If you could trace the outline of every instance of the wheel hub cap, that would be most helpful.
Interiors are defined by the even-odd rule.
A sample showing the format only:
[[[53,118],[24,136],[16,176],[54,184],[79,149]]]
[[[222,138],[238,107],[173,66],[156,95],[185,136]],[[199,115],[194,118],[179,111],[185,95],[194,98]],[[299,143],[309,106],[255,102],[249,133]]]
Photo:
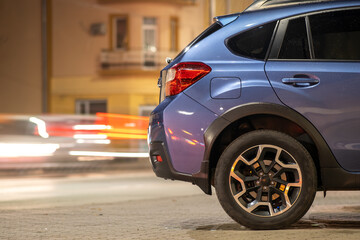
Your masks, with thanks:
[[[263,175],[260,179],[260,183],[261,183],[260,185],[264,187],[265,186],[269,186],[271,181],[270,177],[266,174],[267,175]]]

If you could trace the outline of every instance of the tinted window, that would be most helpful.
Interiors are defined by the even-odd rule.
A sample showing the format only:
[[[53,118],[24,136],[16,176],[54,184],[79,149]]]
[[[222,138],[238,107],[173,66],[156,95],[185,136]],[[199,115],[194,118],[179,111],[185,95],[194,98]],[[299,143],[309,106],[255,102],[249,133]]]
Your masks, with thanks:
[[[276,23],[277,22],[273,22],[262,26],[254,28],[245,32],[239,34],[233,37],[228,40],[227,45],[230,49],[230,50],[236,54],[247,57],[261,60],[265,59],[266,54]]]
[[[360,10],[348,10],[346,11],[333,12],[315,15],[309,17],[313,41],[315,57],[317,59],[328,59],[351,60],[360,60]]]
[[[309,59],[310,57],[308,40],[307,35],[305,19],[303,18],[298,18],[289,21],[286,33],[283,42],[279,55],[278,59]]]

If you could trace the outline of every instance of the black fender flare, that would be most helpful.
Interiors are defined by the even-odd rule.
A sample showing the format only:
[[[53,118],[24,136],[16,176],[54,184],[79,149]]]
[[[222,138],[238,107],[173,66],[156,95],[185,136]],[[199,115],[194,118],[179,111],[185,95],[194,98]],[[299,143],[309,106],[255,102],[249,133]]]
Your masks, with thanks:
[[[272,115],[288,119],[303,128],[314,142],[317,148],[322,182],[324,189],[335,190],[339,189],[340,190],[360,188],[360,174],[356,174],[345,171],[338,163],[328,145],[320,133],[311,123],[311,122],[298,112],[284,105],[270,103],[257,102],[237,106],[230,109],[216,119],[206,130],[204,134],[205,151],[202,166],[210,167],[210,156],[215,142],[219,135],[232,123],[240,119],[254,115]],[[339,180],[336,176],[334,179],[334,174],[338,175],[343,180]],[[210,173],[210,169],[207,169],[207,174]],[[208,174],[209,182],[211,178]],[[203,172],[206,169],[202,168]]]

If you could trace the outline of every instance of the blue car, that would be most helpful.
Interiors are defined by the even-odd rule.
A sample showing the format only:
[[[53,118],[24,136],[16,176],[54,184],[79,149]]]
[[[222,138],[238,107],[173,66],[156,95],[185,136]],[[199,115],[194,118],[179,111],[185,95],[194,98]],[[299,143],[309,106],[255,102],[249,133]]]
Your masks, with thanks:
[[[309,1],[262,0],[255,2],[242,13],[217,17],[215,22],[191,43],[171,62],[162,70],[158,83],[160,89],[160,103],[151,114],[148,139],[151,163],[157,176],[167,179],[187,181],[197,185],[207,194],[211,194],[213,185],[218,198],[226,213],[240,224],[252,229],[276,229],[286,227],[300,219],[311,206],[317,191],[344,190],[360,190],[360,0]]]

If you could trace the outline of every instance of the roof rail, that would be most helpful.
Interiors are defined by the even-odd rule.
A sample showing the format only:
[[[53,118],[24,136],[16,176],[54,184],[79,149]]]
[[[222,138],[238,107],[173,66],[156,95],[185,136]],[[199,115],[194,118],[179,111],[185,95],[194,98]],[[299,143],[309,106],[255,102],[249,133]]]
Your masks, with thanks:
[[[246,9],[245,8],[244,12],[251,11],[268,8],[285,6],[294,5],[307,4],[323,2],[338,1],[342,1],[340,0],[257,0]]]

